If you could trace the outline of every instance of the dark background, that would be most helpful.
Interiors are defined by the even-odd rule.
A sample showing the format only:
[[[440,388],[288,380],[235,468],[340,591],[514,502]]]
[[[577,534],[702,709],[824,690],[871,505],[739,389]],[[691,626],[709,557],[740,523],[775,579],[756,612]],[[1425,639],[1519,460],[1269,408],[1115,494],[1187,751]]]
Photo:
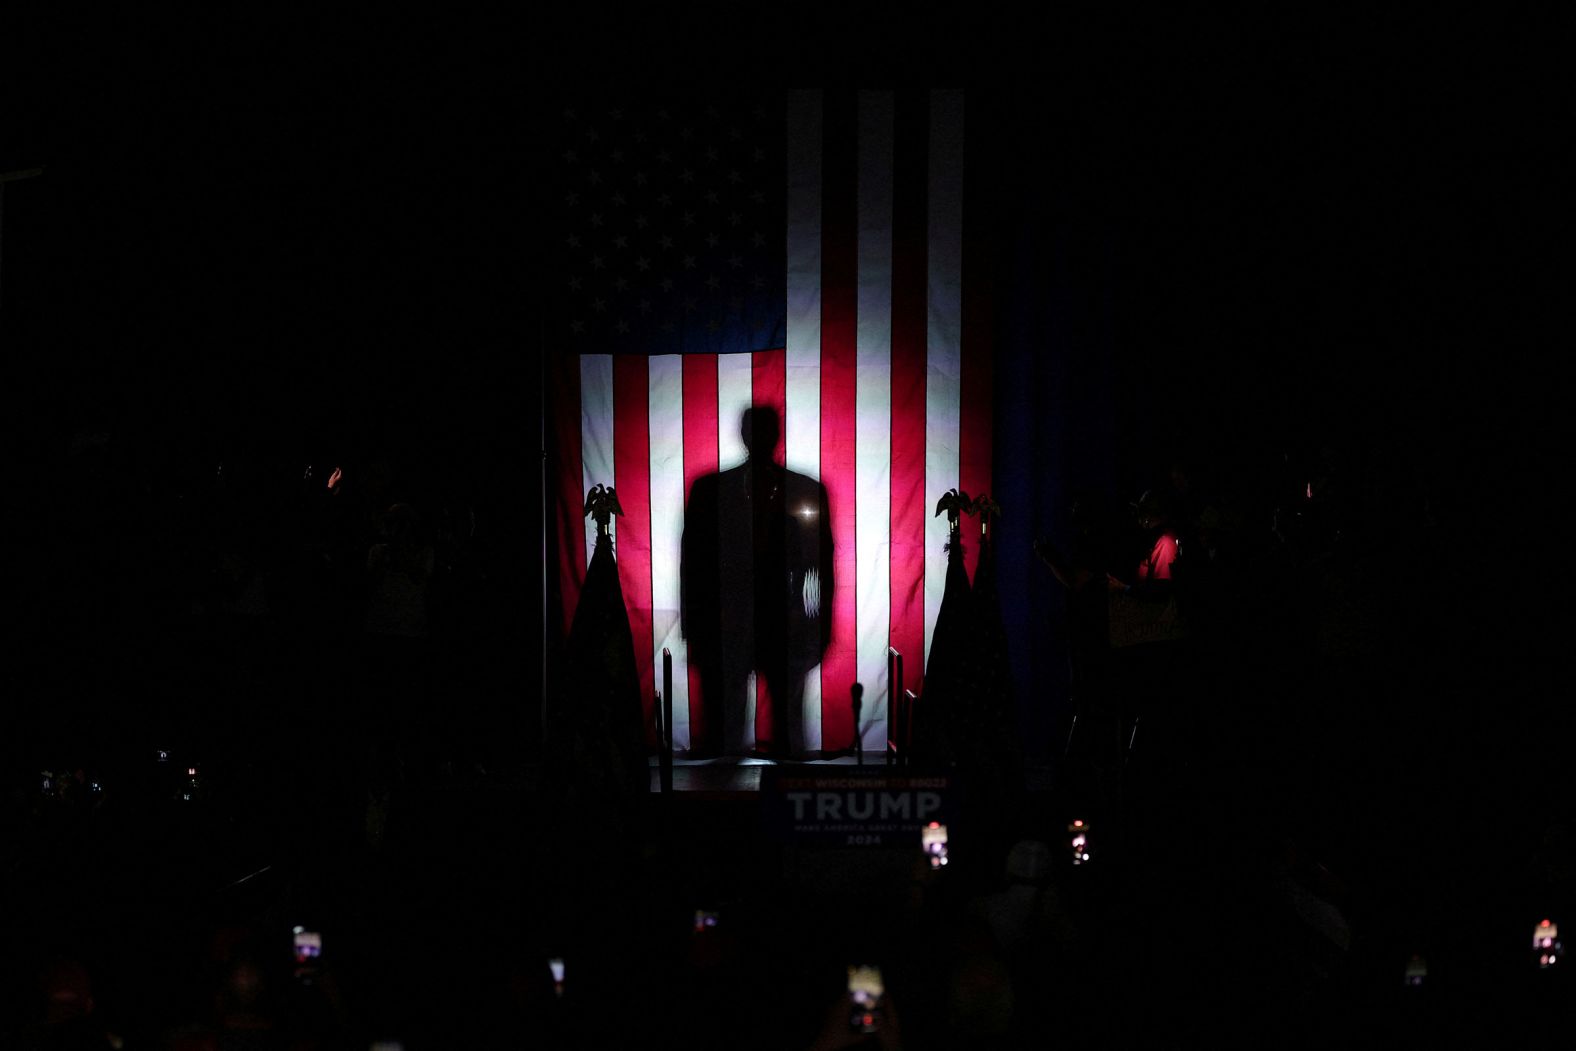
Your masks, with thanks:
[[[527,173],[514,71],[491,70],[492,82],[454,80],[475,41],[419,26],[289,25],[217,18],[207,23],[45,26],[30,61],[8,67],[1,168],[45,167],[44,177],[7,186],[3,284],[11,518],[18,553],[15,632],[31,641],[14,668],[31,693],[83,706],[82,721],[160,703],[144,689],[95,681],[91,652],[136,615],[120,608],[147,601],[154,547],[138,490],[203,492],[222,461],[244,486],[289,488],[311,463],[321,485],[335,465],[353,477],[376,457],[394,464],[399,492],[430,510],[446,499],[475,503],[491,554],[489,597],[501,639],[486,674],[528,684],[530,618],[539,616],[540,547],[535,338],[531,328]]]

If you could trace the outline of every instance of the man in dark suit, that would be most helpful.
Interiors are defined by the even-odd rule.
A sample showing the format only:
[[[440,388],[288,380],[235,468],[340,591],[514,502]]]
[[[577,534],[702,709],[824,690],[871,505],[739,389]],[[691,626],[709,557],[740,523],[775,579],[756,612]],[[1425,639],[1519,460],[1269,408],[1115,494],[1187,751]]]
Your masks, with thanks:
[[[681,569],[681,621],[691,663],[700,670],[703,722],[692,755],[750,754],[758,749],[755,727],[746,725],[747,683],[752,670],[770,695],[765,753],[782,757],[804,756],[803,700],[805,675],[820,662],[830,639],[833,553],[827,490],[815,479],[788,470],[773,459],[780,429],[776,411],[759,405],[742,414],[742,438],[750,454],[743,465],[695,480],[686,506]]]

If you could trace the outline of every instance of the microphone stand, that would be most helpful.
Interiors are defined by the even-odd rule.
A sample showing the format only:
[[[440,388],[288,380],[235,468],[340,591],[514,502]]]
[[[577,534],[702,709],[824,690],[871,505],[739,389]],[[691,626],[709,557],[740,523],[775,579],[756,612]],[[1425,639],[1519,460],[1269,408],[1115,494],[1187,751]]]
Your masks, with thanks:
[[[851,686],[851,697],[855,737],[854,747],[857,765],[863,767],[862,734],[860,724],[862,705],[863,685],[855,681]]]

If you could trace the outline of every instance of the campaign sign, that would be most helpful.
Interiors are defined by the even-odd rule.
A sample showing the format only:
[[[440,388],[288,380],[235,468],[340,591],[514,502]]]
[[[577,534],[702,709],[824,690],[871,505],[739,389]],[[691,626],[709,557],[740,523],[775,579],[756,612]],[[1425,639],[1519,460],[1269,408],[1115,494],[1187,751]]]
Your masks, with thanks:
[[[899,775],[845,768],[824,773],[770,768],[764,771],[761,784],[764,819],[768,829],[780,837],[799,843],[833,846],[919,847],[922,829],[932,821],[947,823],[953,804],[953,786],[948,776]]]

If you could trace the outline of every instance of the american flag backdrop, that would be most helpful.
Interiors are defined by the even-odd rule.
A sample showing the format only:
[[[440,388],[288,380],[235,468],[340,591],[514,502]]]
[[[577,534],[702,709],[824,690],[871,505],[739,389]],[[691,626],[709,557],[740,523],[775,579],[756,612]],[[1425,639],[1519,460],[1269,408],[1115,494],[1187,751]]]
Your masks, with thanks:
[[[932,514],[943,492],[959,485],[971,494],[991,490],[991,370],[984,188],[965,156],[965,99],[962,91],[795,91],[760,101],[646,101],[566,108],[562,113],[561,199],[554,208],[565,261],[550,336],[555,363],[550,382],[556,561],[563,624],[571,622],[594,541],[594,524],[581,516],[585,491],[598,482],[614,486],[626,514],[614,522],[615,549],[647,705],[660,687],[663,648],[674,654],[674,748],[685,751],[702,716],[698,678],[688,666],[680,625],[680,549],[685,503],[695,478],[742,464],[741,412],[752,405],[773,405],[783,422],[777,461],[826,485],[833,535],[832,641],[805,689],[806,747],[829,753],[852,748],[855,732],[848,686],[864,685],[863,746],[878,755],[885,744],[888,645],[905,654],[907,687],[917,689],[944,588],[946,521]]]

